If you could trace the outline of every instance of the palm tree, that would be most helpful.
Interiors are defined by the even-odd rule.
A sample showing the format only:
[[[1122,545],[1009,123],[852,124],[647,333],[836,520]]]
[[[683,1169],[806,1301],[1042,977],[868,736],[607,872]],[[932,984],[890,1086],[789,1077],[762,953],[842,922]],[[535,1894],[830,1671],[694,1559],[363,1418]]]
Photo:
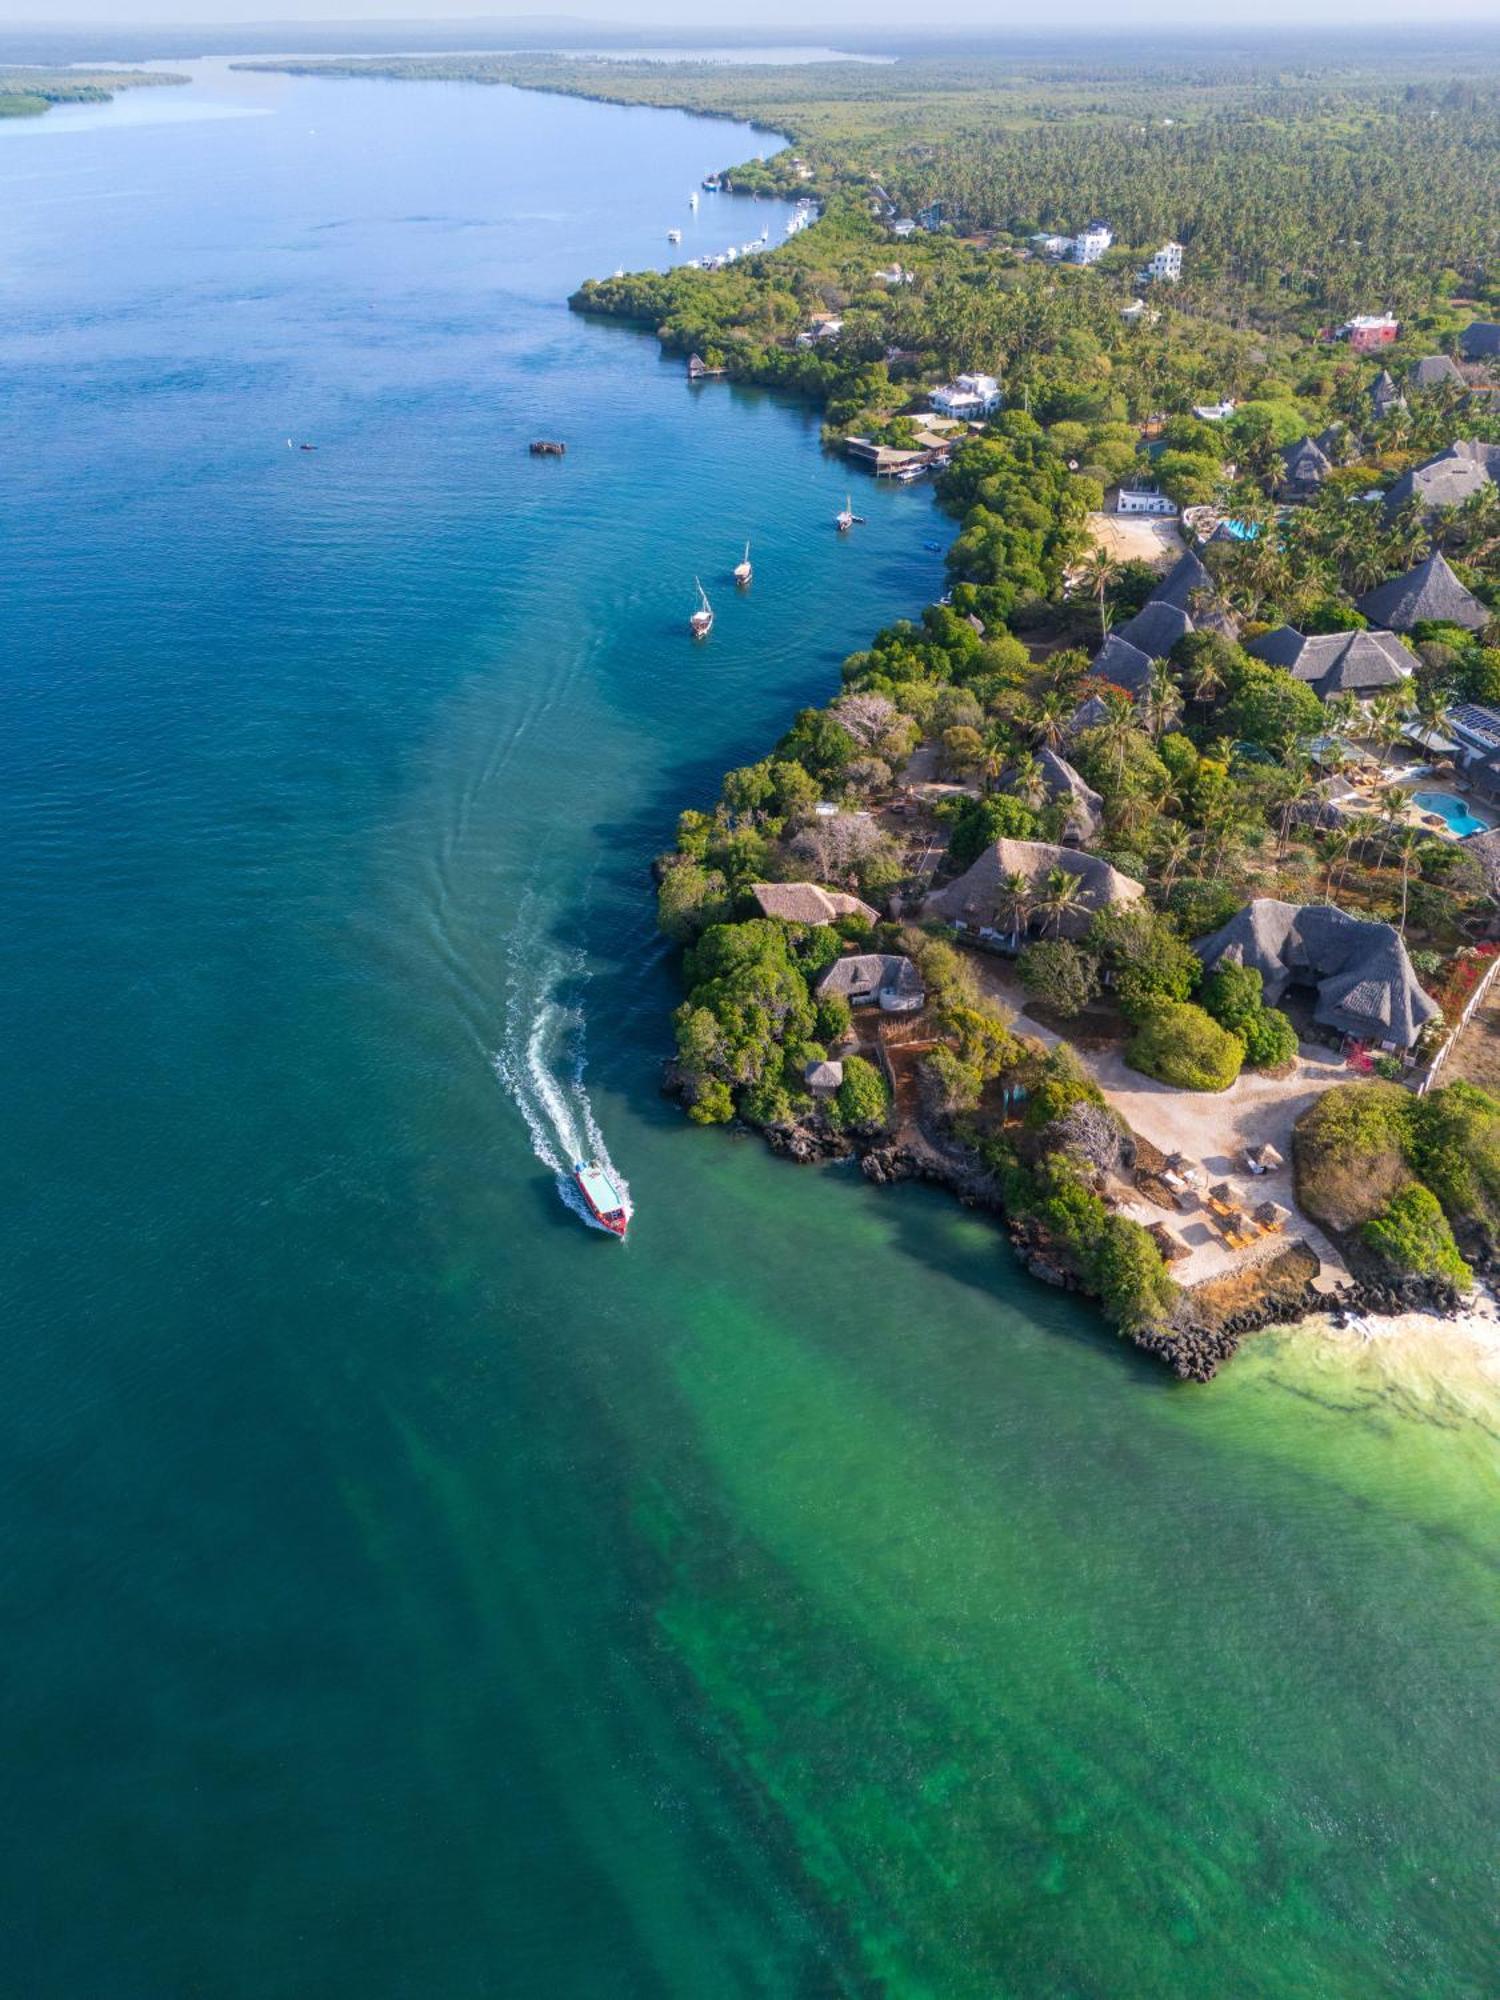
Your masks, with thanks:
[[[1018,942],[1025,928],[1033,898],[1032,886],[1028,876],[1018,871],[1012,871],[1005,874],[1002,881],[1002,888],[1011,917],[1013,940]]]
[[[1331,830],[1324,836],[1323,847],[1325,866],[1324,902],[1332,902],[1336,875],[1340,875],[1347,866],[1357,838],[1352,829],[1341,826]]]
[[[1406,814],[1410,803],[1408,793],[1399,784],[1390,784],[1381,789],[1378,801],[1381,810],[1382,826],[1381,857],[1383,864],[1389,857],[1390,849],[1397,835],[1406,824]]]
[[[1075,704],[1061,689],[1051,689],[1044,693],[1035,703],[1028,720],[1038,742],[1055,750],[1063,740]]]
[[[1156,843],[1155,856],[1161,868],[1161,893],[1168,896],[1179,871],[1192,851],[1192,836],[1190,831],[1181,821],[1169,820],[1164,822]]]
[[[1146,704],[1149,711],[1152,737],[1157,741],[1182,711],[1182,698],[1168,660],[1158,658],[1151,662]]]
[[[1221,664],[1216,655],[1217,648],[1205,646],[1195,661],[1191,673],[1191,688],[1193,699],[1201,705],[1208,707],[1216,696],[1224,691],[1225,683]]]
[[[1311,764],[1304,759],[1289,760],[1287,766],[1290,775],[1287,795],[1283,803],[1280,819],[1276,860],[1279,864],[1284,860],[1292,821],[1297,807],[1313,795],[1317,785]]]
[[[1083,883],[1080,876],[1061,866],[1056,866],[1048,870],[1044,883],[1044,907],[1053,924],[1054,937],[1060,937],[1062,920],[1068,912],[1076,906],[1083,892]]]
[[[1008,767],[1008,760],[1003,748],[992,742],[986,746],[977,767],[983,788],[986,792],[994,790]]]
[[[1117,788],[1123,779],[1124,765],[1131,740],[1136,733],[1135,709],[1130,695],[1120,688],[1106,684],[1101,691],[1101,700],[1106,712],[1104,720],[1099,726],[1104,749],[1115,759]]]
[[[1441,684],[1435,681],[1424,681],[1416,687],[1415,709],[1428,736],[1445,736],[1451,725],[1451,716],[1445,692]]]
[[[1400,935],[1404,938],[1407,924],[1410,874],[1413,860],[1423,844],[1423,835],[1415,828],[1407,830],[1400,840],[1399,849],[1402,864],[1401,881],[1401,912],[1398,928]]]
[[[1031,810],[1039,810],[1046,802],[1047,788],[1041,762],[1031,753],[1021,753],[1012,764],[1011,791]]]
[[[1101,642],[1108,637],[1109,616],[1106,607],[1106,597],[1120,577],[1120,565],[1105,549],[1096,546],[1085,559],[1077,573],[1078,581],[1097,602],[1099,607]]]

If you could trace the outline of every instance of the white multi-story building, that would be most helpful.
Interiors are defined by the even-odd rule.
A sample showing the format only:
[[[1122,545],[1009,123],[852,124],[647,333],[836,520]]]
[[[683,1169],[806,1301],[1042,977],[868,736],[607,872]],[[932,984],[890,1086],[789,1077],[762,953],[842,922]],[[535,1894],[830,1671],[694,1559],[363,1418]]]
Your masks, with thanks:
[[[1081,265],[1090,265],[1101,259],[1113,242],[1113,232],[1107,224],[1096,220],[1073,238],[1070,253],[1072,261]]]
[[[1001,405],[1001,390],[997,378],[989,374],[966,373],[931,391],[928,398],[931,409],[942,416],[963,421],[973,421],[992,415]]]
[[[1155,282],[1175,282],[1180,279],[1182,271],[1183,246],[1176,242],[1168,242],[1156,250],[1143,268],[1142,278]]]

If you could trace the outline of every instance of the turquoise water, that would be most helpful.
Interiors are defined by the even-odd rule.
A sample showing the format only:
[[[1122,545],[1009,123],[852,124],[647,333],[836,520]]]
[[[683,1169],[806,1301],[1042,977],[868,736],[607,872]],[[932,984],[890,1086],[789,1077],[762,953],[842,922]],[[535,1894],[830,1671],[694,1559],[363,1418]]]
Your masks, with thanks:
[[[1414,805],[1424,812],[1440,816],[1458,837],[1463,838],[1489,829],[1493,822],[1481,816],[1465,801],[1451,794],[1438,791],[1417,791],[1412,796]]]
[[[865,488],[855,536],[830,530],[845,484],[805,410],[720,386],[694,392],[648,339],[572,319],[559,302],[581,275],[704,248],[745,239],[779,210],[685,205],[703,171],[763,141],[720,124],[488,90],[235,79],[205,67],[195,115],[0,130],[6,222],[0,388],[14,441],[0,495],[5,567],[3,1091],[8,1113],[0,1510],[8,1659],[0,1710],[8,1982],[29,1995],[266,1996],[1477,1995],[1492,1986],[1497,1493],[1489,1406],[1360,1373],[1302,1341],[1263,1342],[1206,1393],[1174,1387],[1016,1272],[989,1227],[942,1201],[788,1169],[751,1142],[691,1131],[655,1088],[675,984],[652,928],[647,866],[678,811],[834,681],[841,654],[941,587],[929,493]],[[628,1248],[582,1227],[545,1163],[595,1131],[636,1198]],[[720,605],[707,646],[685,637],[695,571]],[[748,534],[757,578],[744,600],[722,585]],[[532,435],[567,437],[562,464],[529,460]]]

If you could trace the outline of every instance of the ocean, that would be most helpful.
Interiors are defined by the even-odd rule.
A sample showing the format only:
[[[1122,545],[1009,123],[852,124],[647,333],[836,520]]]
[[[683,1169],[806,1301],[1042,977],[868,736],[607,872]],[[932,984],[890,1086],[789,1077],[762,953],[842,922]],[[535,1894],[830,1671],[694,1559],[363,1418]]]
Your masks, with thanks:
[[[1493,1992],[1499,1543],[1493,1402],[1306,1332],[1260,1338],[1209,1388],[1177,1386],[1018,1269],[994,1228],[933,1195],[780,1164],[755,1141],[692,1129],[658,1089],[677,977],[654,927],[649,863],[687,807],[835,687],[841,658],[940,592],[947,524],[924,489],[858,488],[863,528],[832,532],[848,481],[808,407],[720,384],[694,388],[648,337],[566,312],[577,281],[782,231],[783,205],[689,194],[705,172],[776,142],[727,123],[476,87],[248,77],[202,62],[191,85],[0,128],[2,770],[0,1056],[6,1123],[0,1418],[4,1950],[13,1991],[91,2000],[892,1995],[902,2000],[1477,1995]],[[634,1196],[628,1246],[584,1225],[560,1170],[583,1151],[610,1159]],[[686,636],[698,576],[719,612],[707,644]],[[748,537],[757,575],[743,597],[727,581]],[[564,461],[530,459],[534,436],[566,438]]]

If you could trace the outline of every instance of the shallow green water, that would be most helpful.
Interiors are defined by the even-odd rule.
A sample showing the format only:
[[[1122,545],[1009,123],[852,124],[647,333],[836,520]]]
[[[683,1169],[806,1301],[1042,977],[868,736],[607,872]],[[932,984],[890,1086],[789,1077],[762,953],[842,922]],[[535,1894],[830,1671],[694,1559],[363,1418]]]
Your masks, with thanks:
[[[1476,1995],[1493,1990],[1497,1477],[1482,1408],[1368,1382],[1304,1338],[1259,1343],[1207,1391],[1172,1386],[1014,1269],[990,1228],[933,1197],[783,1167],[750,1142],[692,1132],[655,1092],[673,976],[652,934],[647,864],[680,807],[833,682],[841,654],[941,587],[929,497],[868,491],[857,536],[830,533],[844,484],[807,412],[722,389],[693,394],[646,340],[572,320],[558,302],[581,274],[655,260],[700,173],[755,142],[720,125],[499,92],[230,80],[211,70],[166,123],[48,120],[0,145],[12,238],[0,389],[23,446],[6,480],[3,1078],[9,1116],[0,1474],[8,1660],[2,1702],[7,1959],[19,1991],[156,2000],[163,1995]],[[625,1251],[581,1227],[546,1165],[596,1133],[633,1186],[638,1218]],[[776,211],[715,208],[706,248],[755,235]],[[682,635],[697,571],[721,609],[707,648]],[[747,601],[722,586],[749,533],[758,575]],[[523,440],[559,433],[564,465],[533,465]]]

